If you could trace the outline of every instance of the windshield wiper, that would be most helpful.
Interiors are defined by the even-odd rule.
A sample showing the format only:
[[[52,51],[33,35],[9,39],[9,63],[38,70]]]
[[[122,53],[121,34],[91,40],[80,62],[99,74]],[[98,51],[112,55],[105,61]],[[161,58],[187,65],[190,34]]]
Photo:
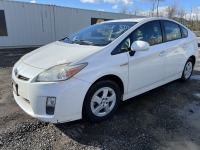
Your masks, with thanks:
[[[65,40],[69,41],[70,40],[69,37],[65,37],[65,38],[58,40],[61,42],[65,42]]]
[[[74,43],[84,45],[93,45],[94,47],[95,44],[93,42],[84,40],[75,40],[71,42]]]

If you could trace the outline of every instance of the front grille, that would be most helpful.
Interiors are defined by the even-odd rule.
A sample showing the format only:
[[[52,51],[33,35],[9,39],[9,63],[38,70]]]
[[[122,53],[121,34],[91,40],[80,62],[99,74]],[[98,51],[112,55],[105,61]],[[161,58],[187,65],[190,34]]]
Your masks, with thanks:
[[[21,75],[20,76],[19,74],[18,79],[22,80],[27,81],[30,79]]]

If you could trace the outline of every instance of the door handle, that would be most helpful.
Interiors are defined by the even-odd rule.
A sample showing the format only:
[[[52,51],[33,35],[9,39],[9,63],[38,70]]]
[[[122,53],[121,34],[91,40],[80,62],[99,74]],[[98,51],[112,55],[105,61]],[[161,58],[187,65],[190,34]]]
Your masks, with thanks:
[[[120,66],[124,66],[129,64],[127,63],[122,63],[124,64],[120,64]]]
[[[165,51],[161,51],[163,52],[160,52],[159,56],[163,56],[167,54],[167,52]]]

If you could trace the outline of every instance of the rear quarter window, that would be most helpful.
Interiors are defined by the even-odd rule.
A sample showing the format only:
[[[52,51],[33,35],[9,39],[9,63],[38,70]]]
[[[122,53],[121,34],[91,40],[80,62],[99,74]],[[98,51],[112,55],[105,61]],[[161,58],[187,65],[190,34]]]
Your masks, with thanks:
[[[181,29],[180,31],[179,25],[173,22],[168,21],[164,21],[163,25],[164,23],[165,34],[166,32],[166,37],[167,41],[170,41],[182,38]]]
[[[182,31],[182,37],[184,38],[188,37],[188,30],[185,28],[181,26],[180,27]]]

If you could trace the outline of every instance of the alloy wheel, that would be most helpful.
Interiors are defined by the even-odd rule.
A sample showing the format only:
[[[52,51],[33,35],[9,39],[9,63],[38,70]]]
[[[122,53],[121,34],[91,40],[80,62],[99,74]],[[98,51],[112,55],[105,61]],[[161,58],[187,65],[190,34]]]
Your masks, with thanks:
[[[105,116],[111,112],[115,105],[116,101],[116,94],[114,90],[112,88],[108,87],[105,87],[101,88],[95,92],[92,98],[90,106],[93,114],[96,116],[101,117]]]
[[[184,76],[187,80],[189,78],[192,73],[193,67],[192,61],[191,63],[190,60],[186,65],[184,71]]]

